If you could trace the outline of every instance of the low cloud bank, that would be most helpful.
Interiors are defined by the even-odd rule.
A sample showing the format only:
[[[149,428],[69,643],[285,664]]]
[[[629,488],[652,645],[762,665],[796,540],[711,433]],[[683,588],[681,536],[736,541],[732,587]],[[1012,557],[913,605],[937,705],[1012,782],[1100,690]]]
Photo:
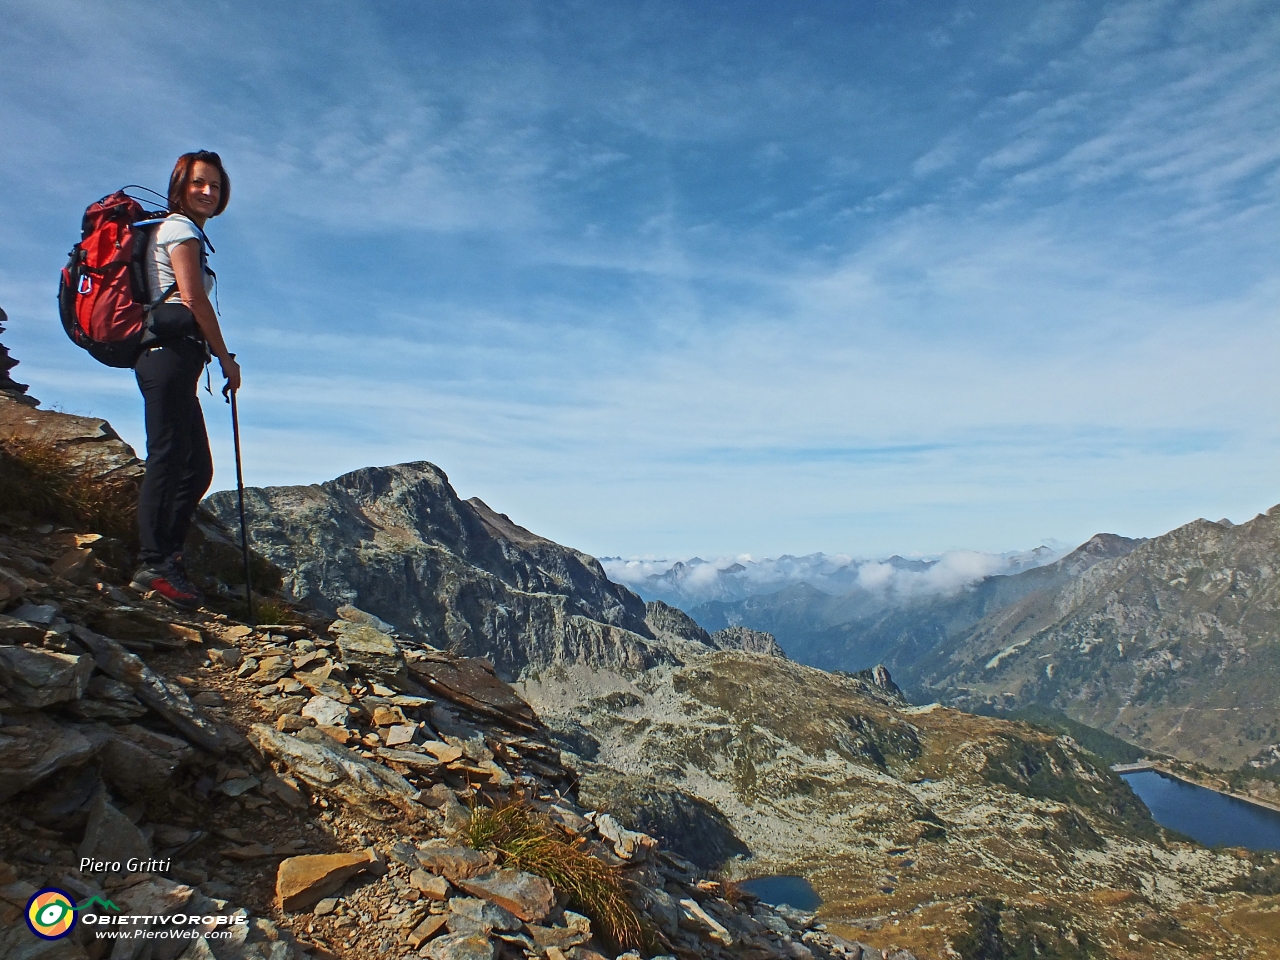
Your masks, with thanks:
[[[754,559],[749,553],[706,560],[702,558],[669,559],[605,557],[600,560],[609,578],[632,589],[646,599],[660,599],[683,606],[714,600],[734,600],[778,591],[801,583],[835,596],[861,590],[891,600],[905,601],[925,596],[951,594],[990,576],[1013,574],[1057,560],[1070,549],[1054,543],[1029,550],[1000,553],[960,550],[919,558],[858,559],[844,553]]]

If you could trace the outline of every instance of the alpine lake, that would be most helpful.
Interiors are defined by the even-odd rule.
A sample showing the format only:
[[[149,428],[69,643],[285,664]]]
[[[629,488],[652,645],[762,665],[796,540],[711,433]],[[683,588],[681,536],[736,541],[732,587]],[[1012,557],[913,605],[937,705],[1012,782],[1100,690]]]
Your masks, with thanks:
[[[1276,811],[1150,770],[1121,774],[1125,780],[1148,808],[1156,822],[1165,827],[1183,833],[1206,847],[1225,846],[1241,847],[1253,850],[1280,850],[1280,811]]]

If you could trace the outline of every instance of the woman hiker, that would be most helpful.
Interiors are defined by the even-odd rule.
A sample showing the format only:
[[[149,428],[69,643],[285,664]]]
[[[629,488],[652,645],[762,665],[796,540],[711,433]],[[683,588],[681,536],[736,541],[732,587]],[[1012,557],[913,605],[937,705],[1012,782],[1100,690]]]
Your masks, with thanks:
[[[239,390],[241,379],[239,365],[228,351],[210,297],[215,277],[207,266],[205,223],[225,210],[230,196],[230,181],[217,153],[201,151],[180,156],[173,170],[168,193],[169,215],[154,229],[148,243],[146,262],[149,288],[157,299],[165,291],[164,301],[153,310],[143,351],[134,369],[144,399],[147,442],[146,471],[137,502],[142,566],[133,578],[132,587],[152,592],[181,607],[197,607],[204,598],[185,573],[181,553],[195,510],[212,481],[213,464],[197,389],[199,375],[210,354],[218,359],[229,390]]]

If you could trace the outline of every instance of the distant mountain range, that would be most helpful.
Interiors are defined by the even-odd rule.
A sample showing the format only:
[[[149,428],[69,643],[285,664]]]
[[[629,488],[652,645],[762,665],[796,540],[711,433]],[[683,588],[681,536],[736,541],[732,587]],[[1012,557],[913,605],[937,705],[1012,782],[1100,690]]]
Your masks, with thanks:
[[[741,601],[803,584],[829,596],[860,596],[863,606],[893,606],[917,597],[950,593],[992,575],[1011,574],[1053,562],[1064,551],[1043,545],[1033,549],[996,554],[977,551],[951,551],[935,557],[907,559],[897,555],[884,559],[859,559],[843,554],[818,553],[756,560],[749,557],[723,558],[711,561],[696,557],[680,560],[631,560],[607,556],[599,561],[611,579],[632,589],[646,600],[659,600],[688,612],[705,603]]]
[[[835,597],[804,582],[745,599],[706,601],[690,612],[708,631],[738,625],[774,634],[789,657],[828,670],[859,670],[882,662],[916,701],[936,700],[968,710],[1006,713],[1036,705],[1063,711],[1070,717],[1154,751],[1219,767],[1272,764],[1280,754],[1280,704],[1274,692],[1280,675],[1280,507],[1243,524],[1199,520],[1148,541],[1101,533],[1056,562],[1013,574],[989,576],[948,594],[893,599],[856,589]]]
[[[776,592],[731,602],[712,601],[695,606],[690,614],[710,631],[738,625],[772,632],[793,659],[825,669],[860,670],[882,662],[898,675],[910,675],[917,661],[941,644],[963,632],[990,613],[1008,606],[1028,594],[1071,580],[1098,560],[1127,553],[1138,541],[1100,534],[1067,556],[1045,565],[1003,575],[992,575],[942,592],[906,594],[856,588],[836,597],[807,583],[796,583]]]

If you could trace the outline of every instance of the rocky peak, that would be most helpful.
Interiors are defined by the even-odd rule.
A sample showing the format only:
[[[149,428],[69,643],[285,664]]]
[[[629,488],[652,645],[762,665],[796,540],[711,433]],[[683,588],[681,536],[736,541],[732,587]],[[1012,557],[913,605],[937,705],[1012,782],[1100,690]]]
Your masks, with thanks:
[[[345,602],[371,612],[403,632],[464,655],[490,657],[500,675],[510,678],[569,659],[635,670],[674,659],[649,630],[643,600],[609,580],[595,558],[532,534],[478,500],[464,501],[457,496],[443,471],[426,461],[357,470],[320,485],[246,489],[251,545],[284,572],[284,588],[289,600],[332,615]],[[232,527],[238,522],[234,491],[211,495],[204,503],[219,520]]]
[[[1108,533],[1099,533],[1053,564],[1048,567],[1075,577],[1098,562],[1114,559],[1128,555],[1137,547],[1146,541],[1142,539],[1132,539]]]
[[[933,658],[920,673],[933,694],[956,704],[1014,709],[1032,703],[1048,705],[1152,751],[1221,767],[1235,767],[1269,747],[1280,716],[1272,693],[1276,639],[1280,637],[1280,579],[1275,576],[1280,545],[1280,511],[1273,510],[1233,527],[1200,518],[1158,537],[1138,542],[1099,535],[1059,563],[1070,576],[1047,584],[1043,590],[980,621],[943,656]]]
[[[646,605],[646,621],[653,634],[670,642],[681,642],[699,644],[709,647],[713,645],[710,634],[685,612],[661,601],[648,601]]]

